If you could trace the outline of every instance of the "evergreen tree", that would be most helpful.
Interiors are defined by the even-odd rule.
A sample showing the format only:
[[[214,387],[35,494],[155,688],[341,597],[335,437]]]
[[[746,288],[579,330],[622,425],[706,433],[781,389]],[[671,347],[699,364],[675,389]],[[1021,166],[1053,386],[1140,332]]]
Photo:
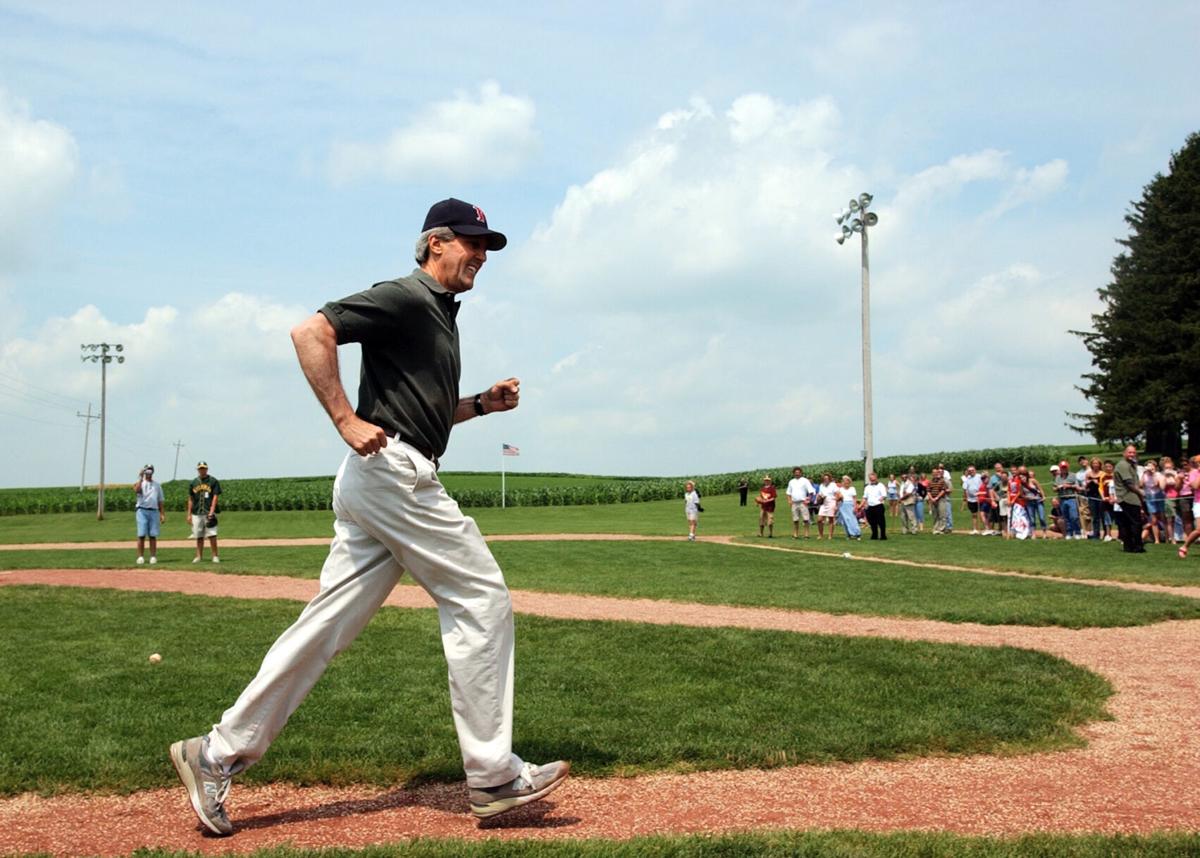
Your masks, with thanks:
[[[1192,133],[1181,150],[1172,155],[1168,175],[1156,174],[1124,218],[1132,233],[1117,242],[1125,248],[1112,262],[1112,283],[1098,290],[1104,309],[1092,317],[1094,331],[1074,331],[1090,350],[1095,371],[1084,375],[1086,385],[1079,388],[1097,409],[1091,414],[1070,414],[1077,422],[1072,428],[1092,435],[1098,443],[1144,442],[1147,449],[1179,458],[1183,450],[1182,435],[1187,432],[1189,452],[1200,452],[1200,133]]]

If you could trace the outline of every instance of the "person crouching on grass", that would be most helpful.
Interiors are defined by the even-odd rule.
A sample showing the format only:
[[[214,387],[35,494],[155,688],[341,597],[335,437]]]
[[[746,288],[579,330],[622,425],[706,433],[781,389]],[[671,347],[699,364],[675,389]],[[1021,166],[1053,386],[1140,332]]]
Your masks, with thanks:
[[[699,494],[696,490],[694,482],[689,480],[685,485],[685,513],[689,530],[688,541],[696,542],[696,532],[699,514],[702,510]]]

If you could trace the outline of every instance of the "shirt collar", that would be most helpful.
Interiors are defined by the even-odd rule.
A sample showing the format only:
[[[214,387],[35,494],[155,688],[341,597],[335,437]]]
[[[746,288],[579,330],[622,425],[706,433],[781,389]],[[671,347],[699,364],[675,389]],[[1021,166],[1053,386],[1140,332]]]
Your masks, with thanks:
[[[418,267],[414,269],[411,276],[423,285],[446,306],[452,317],[456,318],[460,305],[456,295],[448,290],[426,271]]]
[[[411,276],[419,281],[424,285],[432,292],[440,296],[454,296],[431,275],[420,267],[416,267]]]

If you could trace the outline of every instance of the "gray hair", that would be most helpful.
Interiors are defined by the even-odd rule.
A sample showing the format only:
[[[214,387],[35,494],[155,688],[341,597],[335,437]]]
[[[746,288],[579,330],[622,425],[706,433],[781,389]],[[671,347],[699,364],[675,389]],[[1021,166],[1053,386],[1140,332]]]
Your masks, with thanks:
[[[453,230],[444,226],[438,226],[422,232],[417,239],[415,247],[415,259],[418,265],[422,265],[427,261],[429,254],[429,237],[436,237],[445,241],[453,240],[456,236]]]

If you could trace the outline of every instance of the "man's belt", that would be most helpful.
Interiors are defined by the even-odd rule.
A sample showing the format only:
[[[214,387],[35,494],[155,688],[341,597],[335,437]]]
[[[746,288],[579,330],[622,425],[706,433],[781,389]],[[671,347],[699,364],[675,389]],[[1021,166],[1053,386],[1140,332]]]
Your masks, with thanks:
[[[394,432],[390,437],[397,441],[405,444],[411,447],[431,462],[433,463],[435,470],[439,468],[439,463],[437,455],[423,445],[412,441],[406,438],[398,432]]]

